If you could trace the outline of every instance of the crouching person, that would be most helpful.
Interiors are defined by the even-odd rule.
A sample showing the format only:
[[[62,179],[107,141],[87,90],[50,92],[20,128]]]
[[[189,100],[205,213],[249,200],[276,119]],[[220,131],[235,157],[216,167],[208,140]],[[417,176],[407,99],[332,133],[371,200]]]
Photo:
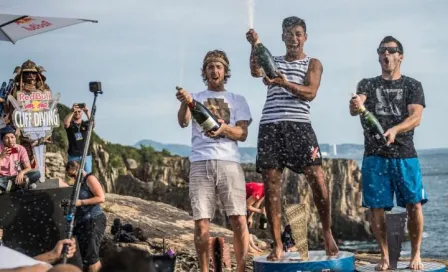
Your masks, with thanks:
[[[14,191],[20,189],[27,189],[40,179],[40,172],[36,169],[32,169],[30,163],[28,155],[24,147],[16,143],[16,139],[15,130],[10,126],[3,128],[0,134],[2,142],[0,145],[0,161],[1,165],[0,172],[0,193]]]

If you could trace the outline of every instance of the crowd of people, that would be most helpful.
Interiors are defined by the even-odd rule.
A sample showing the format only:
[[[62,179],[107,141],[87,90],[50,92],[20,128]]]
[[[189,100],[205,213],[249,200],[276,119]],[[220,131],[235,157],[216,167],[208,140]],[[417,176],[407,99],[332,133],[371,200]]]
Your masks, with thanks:
[[[240,163],[238,142],[243,142],[249,137],[248,128],[252,122],[250,110],[245,98],[226,89],[225,85],[230,78],[230,65],[226,52],[219,50],[209,51],[203,59],[202,79],[206,85],[206,90],[191,93],[179,87],[176,97],[181,103],[178,112],[178,122],[183,129],[193,120],[189,105],[195,100],[207,106],[220,124],[216,130],[203,131],[200,123],[192,122],[192,145],[189,191],[195,225],[194,236],[201,271],[208,271],[209,252],[207,248],[210,221],[213,219],[217,194],[231,221],[234,234],[234,247],[238,271],[244,271],[248,252],[258,251],[248,230],[252,223],[253,213],[266,214],[274,246],[267,259],[273,261],[282,260],[284,251],[281,232],[281,185],[283,169],[287,168],[299,174],[304,174],[313,192],[313,198],[321,220],[323,234],[324,248],[328,256],[338,256],[339,250],[333,236],[331,220],[330,199],[322,167],[322,156],[316,135],[311,124],[310,112],[311,102],[316,98],[323,74],[323,65],[319,59],[305,54],[304,49],[307,38],[307,26],[303,19],[293,16],[284,19],[282,25],[282,37],[286,50],[284,55],[272,57],[277,69],[277,77],[268,78],[254,50],[260,42],[257,32],[251,28],[245,35],[251,46],[250,69],[252,77],[261,78],[267,87],[267,96],[263,109],[258,132],[256,171],[263,176],[264,194],[253,194],[253,188],[243,187],[246,182]],[[422,205],[428,201],[423,185],[419,163],[413,141],[414,128],[419,126],[425,102],[422,84],[415,79],[401,74],[400,67],[404,56],[403,46],[395,37],[388,36],[380,41],[376,54],[381,67],[381,76],[362,79],[359,83],[354,98],[349,101],[350,115],[358,115],[363,107],[375,115],[385,131],[386,144],[377,140],[365,119],[361,118],[365,141],[365,154],[362,166],[363,182],[362,186],[363,206],[369,208],[372,231],[381,249],[381,258],[376,270],[387,270],[389,266],[389,257],[386,239],[385,222],[385,210],[392,209],[394,192],[397,197],[397,205],[407,209],[409,218],[408,225],[412,245],[411,260],[408,266],[412,269],[423,269],[420,253],[423,225]],[[264,202],[262,210],[258,205]]]
[[[88,271],[96,272],[101,270],[101,263],[99,257],[100,244],[106,228],[106,218],[100,205],[105,199],[103,190],[99,181],[92,173],[92,162],[91,151],[89,146],[84,168],[80,171],[81,175],[79,179],[81,183],[79,195],[76,205],[75,222],[73,233],[77,240],[61,240],[51,252],[34,258],[48,263],[55,263],[60,260],[63,243],[70,243],[69,256],[73,256],[73,250],[79,250],[84,268]],[[4,122],[0,132],[1,141],[0,148],[0,194],[36,188],[36,184],[41,178],[41,174],[37,166],[35,154],[33,152],[33,147],[44,144],[51,143],[50,137],[44,137],[35,141],[31,141],[22,134],[21,130],[16,128],[11,120],[14,108],[2,97],[3,109],[2,115]],[[68,142],[66,173],[67,177],[77,180],[81,161],[84,150],[88,132],[90,113],[85,103],[74,103],[69,113],[64,120],[64,126]],[[46,78],[43,74],[43,68],[28,60],[17,70],[14,87],[10,94],[16,99],[19,91],[29,94],[33,92],[52,92],[46,82]],[[70,186],[65,180],[59,179],[58,187],[65,187]],[[47,271],[36,269],[47,267],[46,265],[36,264],[35,270],[29,271]],[[83,113],[88,119],[83,121]],[[53,270],[57,271],[69,271],[67,270]],[[1,248],[6,251],[6,246]]]
[[[218,196],[231,223],[237,271],[245,271],[248,254],[264,251],[254,241],[254,237],[249,230],[254,226],[254,213],[266,219],[273,242],[272,250],[266,259],[273,261],[282,260],[285,249],[281,232],[281,185],[283,170],[287,168],[305,176],[311,188],[322,226],[323,246],[328,256],[338,256],[339,250],[332,231],[338,227],[331,224],[331,205],[322,165],[322,156],[317,137],[312,126],[310,115],[311,102],[316,98],[323,74],[323,65],[319,59],[305,54],[304,49],[307,38],[307,26],[303,19],[294,16],[283,19],[282,38],[286,50],[284,55],[272,57],[277,69],[277,77],[267,77],[254,51],[260,40],[257,32],[251,28],[245,35],[252,49],[249,68],[253,77],[262,79],[267,88],[267,96],[263,109],[258,132],[256,171],[262,175],[262,182],[247,182],[240,161],[238,142],[247,141],[249,127],[253,121],[250,109],[245,97],[227,90],[225,85],[231,77],[229,59],[223,50],[208,51],[203,60],[201,77],[206,86],[205,90],[191,93],[180,87],[175,95],[179,101],[178,122],[183,129],[192,123],[192,150],[190,158],[189,193],[194,223],[194,242],[201,272],[208,271],[210,258],[209,245],[210,222],[214,217]],[[394,37],[388,36],[380,41],[376,54],[381,68],[381,75],[360,80],[354,98],[349,101],[350,115],[357,116],[363,107],[374,114],[384,129],[387,143],[381,143],[373,136],[365,119],[360,119],[364,129],[365,151],[362,167],[362,205],[369,209],[371,228],[381,250],[381,259],[376,270],[389,270],[389,262],[385,226],[385,211],[394,207],[393,196],[397,198],[397,205],[407,209],[409,219],[408,224],[412,248],[409,268],[423,269],[420,254],[423,225],[422,205],[428,201],[422,180],[419,162],[413,141],[414,130],[420,123],[425,101],[422,84],[415,79],[401,74],[400,68],[404,54],[403,45]],[[80,179],[82,183],[76,212],[75,240],[61,240],[51,252],[33,258],[50,264],[61,255],[62,244],[70,244],[69,254],[79,249],[85,267],[91,271],[100,271],[99,247],[106,227],[106,218],[100,205],[104,200],[104,193],[99,181],[92,173],[92,159],[90,149]],[[32,187],[40,177],[31,147],[50,142],[48,138],[32,141],[23,136],[17,144],[20,133],[11,123],[11,108],[7,104],[4,119],[7,126],[1,131],[0,160],[0,189],[2,193]],[[90,121],[82,121],[83,112],[89,119],[89,110],[85,104],[75,103],[63,122],[69,143],[66,171],[67,176],[77,179]],[[39,66],[27,60],[16,77],[16,90],[33,91],[50,90]],[[206,131],[193,119],[190,106],[193,100],[205,105],[219,122],[218,129]]]

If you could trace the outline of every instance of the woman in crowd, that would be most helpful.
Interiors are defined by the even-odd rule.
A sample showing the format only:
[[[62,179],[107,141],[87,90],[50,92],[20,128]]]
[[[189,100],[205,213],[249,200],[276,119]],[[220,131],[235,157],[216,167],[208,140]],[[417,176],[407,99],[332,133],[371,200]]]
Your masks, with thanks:
[[[86,271],[97,272],[101,270],[101,264],[99,256],[99,250],[106,226],[106,217],[100,205],[105,201],[104,193],[100,183],[96,177],[90,173],[89,175],[83,170],[81,170],[81,185],[78,199],[76,203],[75,224],[73,234],[78,238],[79,248],[83,261],[84,267]],[[76,181],[80,165],[78,161],[71,161],[67,163],[66,170],[67,176],[74,178]]]

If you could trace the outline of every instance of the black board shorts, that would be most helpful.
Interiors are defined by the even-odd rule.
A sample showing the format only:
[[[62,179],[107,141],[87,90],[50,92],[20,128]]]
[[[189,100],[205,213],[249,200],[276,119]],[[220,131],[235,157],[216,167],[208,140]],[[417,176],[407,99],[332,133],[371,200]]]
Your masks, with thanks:
[[[256,171],[260,173],[264,170],[269,169],[282,169],[287,168],[297,173],[303,173],[305,167],[310,166],[322,165],[322,158],[320,148],[314,131],[310,123],[286,121],[275,122],[277,123],[260,124],[258,137],[256,167]]]

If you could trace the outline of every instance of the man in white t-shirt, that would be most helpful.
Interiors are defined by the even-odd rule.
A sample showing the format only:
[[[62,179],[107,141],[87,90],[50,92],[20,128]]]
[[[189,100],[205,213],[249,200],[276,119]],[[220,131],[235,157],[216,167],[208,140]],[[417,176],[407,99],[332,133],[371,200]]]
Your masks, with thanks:
[[[199,125],[193,119],[192,132],[192,152],[190,158],[189,192],[195,225],[194,239],[201,271],[208,271],[208,266],[210,254],[209,249],[209,224],[215,213],[216,201],[216,194],[218,194],[228,216],[229,216],[234,233],[233,241],[238,271],[245,271],[245,265],[248,249],[249,235],[246,222],[245,176],[240,164],[240,156],[237,142],[246,140],[249,126],[252,120],[248,104],[243,96],[226,91],[224,85],[230,77],[229,61],[224,51],[215,50],[207,53],[203,62],[202,73],[203,81],[207,86],[207,90],[192,94],[183,89],[179,90],[176,95],[181,104],[178,114],[179,126],[186,128],[192,118],[188,105],[194,99],[208,108],[221,124],[220,129],[204,133]]]

